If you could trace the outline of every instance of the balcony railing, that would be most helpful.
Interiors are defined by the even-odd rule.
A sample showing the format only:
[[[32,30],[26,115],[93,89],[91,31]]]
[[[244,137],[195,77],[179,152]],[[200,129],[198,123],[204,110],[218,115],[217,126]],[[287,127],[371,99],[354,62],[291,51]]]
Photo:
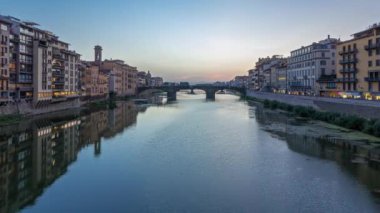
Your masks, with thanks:
[[[365,46],[365,50],[368,50],[380,48],[380,43],[375,43],[377,44],[370,44]]]
[[[353,78],[337,78],[335,81],[335,82],[340,83],[353,83],[358,82],[358,80]]]
[[[340,72],[343,73],[356,73],[358,70],[355,68],[343,68],[345,69],[341,69]]]
[[[355,59],[350,59],[340,60],[339,62],[340,64],[344,64],[357,63],[358,61],[358,59],[354,58]]]
[[[63,81],[55,81],[53,82],[52,83],[52,84],[57,85],[64,85],[65,82]]]
[[[343,51],[339,51],[339,55],[349,54],[353,53],[357,53],[358,51],[358,49],[354,48],[356,49],[348,49]]]
[[[62,72],[53,71],[52,74],[54,76],[58,76],[61,77],[66,75],[64,74],[66,73]]]
[[[365,81],[370,82],[380,82],[380,77],[367,77],[366,76]]]

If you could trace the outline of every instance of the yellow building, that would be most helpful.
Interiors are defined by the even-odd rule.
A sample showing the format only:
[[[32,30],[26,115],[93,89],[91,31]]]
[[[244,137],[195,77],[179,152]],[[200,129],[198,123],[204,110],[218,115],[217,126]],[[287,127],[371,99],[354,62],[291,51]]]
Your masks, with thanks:
[[[100,98],[107,97],[108,95],[108,78],[107,73],[105,73],[99,70],[99,67],[91,63],[89,63],[85,64],[83,61],[82,76],[81,80],[82,86],[82,96],[84,96],[92,98]]]
[[[337,46],[338,55],[337,58],[337,77],[335,81],[336,82],[337,90],[340,91],[340,96],[346,98],[361,98],[363,97],[370,100],[380,100],[380,24],[375,24],[366,30],[353,34],[353,39],[341,42]]]

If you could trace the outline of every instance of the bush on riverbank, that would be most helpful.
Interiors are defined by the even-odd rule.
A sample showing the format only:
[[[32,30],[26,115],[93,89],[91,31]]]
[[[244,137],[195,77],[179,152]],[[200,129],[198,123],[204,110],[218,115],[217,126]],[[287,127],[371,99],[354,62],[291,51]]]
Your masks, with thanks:
[[[328,112],[318,111],[312,107],[296,106],[276,101],[267,100],[267,99],[263,101],[255,98],[247,98],[250,100],[257,101],[263,103],[264,107],[274,110],[279,109],[286,111],[295,116],[303,118],[307,118],[321,121],[343,127],[349,129],[360,131],[379,137],[380,137],[380,120],[374,120],[376,119],[369,120],[356,116],[343,114],[332,112]]]
[[[4,115],[0,116],[0,126],[3,126],[13,124],[18,122],[22,120],[23,116],[18,114],[15,114],[11,115]]]
[[[88,106],[90,110],[94,110],[107,109],[113,109],[117,107],[116,104],[116,102],[112,100],[108,100],[104,101],[100,101],[88,103],[90,104]]]

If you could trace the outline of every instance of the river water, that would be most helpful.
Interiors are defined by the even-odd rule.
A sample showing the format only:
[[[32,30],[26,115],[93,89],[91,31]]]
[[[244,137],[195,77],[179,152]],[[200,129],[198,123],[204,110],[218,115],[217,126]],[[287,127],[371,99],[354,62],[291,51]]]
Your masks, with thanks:
[[[358,154],[358,150],[346,150],[308,135],[305,131],[290,134],[286,131],[292,124],[278,121],[278,116],[272,116],[259,107],[247,103],[232,95],[217,95],[215,101],[205,101],[205,94],[191,95],[179,93],[177,102],[159,106],[143,107],[127,102],[112,110],[63,114],[39,118],[10,127],[1,127],[0,142],[0,212],[12,212],[20,210],[24,212],[380,212],[380,199],[371,191],[380,188],[380,170],[365,163],[353,163],[352,159]],[[271,131],[266,128],[274,123],[284,131]]]

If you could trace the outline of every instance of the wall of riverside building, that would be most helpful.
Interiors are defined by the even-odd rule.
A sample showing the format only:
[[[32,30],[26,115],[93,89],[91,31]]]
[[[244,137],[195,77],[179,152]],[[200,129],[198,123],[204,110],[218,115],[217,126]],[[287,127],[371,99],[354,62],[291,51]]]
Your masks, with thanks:
[[[380,101],[355,100],[351,99],[341,99],[321,97],[304,96],[290,95],[261,92],[247,91],[247,96],[255,98],[265,100],[263,99],[274,100],[292,105],[296,105],[308,107],[312,107],[318,110],[324,111],[328,111],[363,117],[369,119],[374,119],[372,118],[380,119]]]

